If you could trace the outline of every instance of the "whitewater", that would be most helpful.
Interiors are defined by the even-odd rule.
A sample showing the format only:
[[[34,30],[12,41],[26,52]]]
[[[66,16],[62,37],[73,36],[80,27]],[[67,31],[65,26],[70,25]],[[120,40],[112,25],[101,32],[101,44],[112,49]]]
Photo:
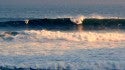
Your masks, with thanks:
[[[123,6],[117,6],[119,7],[113,6],[95,6],[91,7],[91,6],[69,7],[57,7],[49,8],[45,7],[17,8],[9,8],[1,7],[0,5],[0,70],[33,70],[67,70],[125,70],[125,54],[124,56],[125,50],[125,15],[124,11],[125,7]]]
[[[125,49],[125,32],[120,30],[118,31],[93,31],[59,31],[41,30],[24,30],[20,31],[12,31],[14,32],[8,31],[0,31],[0,66],[11,69],[19,68],[30,69],[28,68],[37,69],[55,69],[53,70],[61,69],[65,69],[70,70],[68,69],[75,70],[81,69],[98,70],[96,69],[107,70],[117,69],[124,70],[125,68],[125,55],[124,57]]]

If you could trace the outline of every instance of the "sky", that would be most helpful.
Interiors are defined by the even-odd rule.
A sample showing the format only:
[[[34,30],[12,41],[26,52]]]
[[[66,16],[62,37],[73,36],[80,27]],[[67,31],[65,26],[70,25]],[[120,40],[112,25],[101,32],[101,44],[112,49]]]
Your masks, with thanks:
[[[41,5],[48,6],[61,6],[66,5],[70,6],[79,5],[91,5],[89,6],[94,5],[125,5],[125,0],[0,0],[0,6],[43,6]]]

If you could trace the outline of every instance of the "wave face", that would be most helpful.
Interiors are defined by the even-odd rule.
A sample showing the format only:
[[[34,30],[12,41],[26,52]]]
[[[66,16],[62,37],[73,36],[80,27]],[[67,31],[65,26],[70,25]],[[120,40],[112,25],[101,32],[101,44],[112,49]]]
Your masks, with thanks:
[[[125,29],[125,19],[112,19],[114,18],[109,19],[103,18],[105,19],[88,18],[85,19],[84,17],[80,17],[76,18],[61,18],[51,19],[47,18],[43,19],[30,19],[23,21],[8,21],[0,22],[0,27],[4,28],[8,27],[13,28],[26,28],[33,29],[33,28],[37,29],[41,29],[54,30],[75,30],[79,28],[80,27],[81,27],[85,30],[91,30],[98,29],[96,30],[100,29],[98,30],[107,29]]]

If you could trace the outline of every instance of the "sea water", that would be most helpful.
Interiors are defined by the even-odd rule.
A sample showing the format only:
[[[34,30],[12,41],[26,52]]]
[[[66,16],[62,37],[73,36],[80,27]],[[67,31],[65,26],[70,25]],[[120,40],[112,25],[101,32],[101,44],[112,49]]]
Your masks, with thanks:
[[[124,70],[125,68],[125,54],[124,56],[125,50],[125,21],[124,16],[125,16],[123,11],[124,7],[123,6],[119,7],[101,7],[96,6],[92,8],[88,6],[84,7],[64,8],[37,8],[10,8],[0,7],[0,67],[4,69],[21,69],[19,68],[28,69],[38,69],[59,70],[78,70],[82,69],[87,70],[118,70],[116,69]]]

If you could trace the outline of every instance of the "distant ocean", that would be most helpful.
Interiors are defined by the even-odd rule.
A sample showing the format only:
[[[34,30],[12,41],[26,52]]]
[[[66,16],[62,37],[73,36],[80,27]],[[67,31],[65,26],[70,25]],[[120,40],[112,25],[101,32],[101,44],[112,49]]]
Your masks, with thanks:
[[[67,7],[63,6],[65,7],[25,7],[27,8],[21,7],[20,8],[14,7],[10,7],[8,8],[4,7],[0,7],[0,69],[10,69],[14,70],[23,69],[34,69],[55,70],[124,70],[125,68],[125,54],[124,56],[125,50],[125,13],[124,11],[125,7],[123,6],[92,6],[94,7],[88,6],[81,6]]]

